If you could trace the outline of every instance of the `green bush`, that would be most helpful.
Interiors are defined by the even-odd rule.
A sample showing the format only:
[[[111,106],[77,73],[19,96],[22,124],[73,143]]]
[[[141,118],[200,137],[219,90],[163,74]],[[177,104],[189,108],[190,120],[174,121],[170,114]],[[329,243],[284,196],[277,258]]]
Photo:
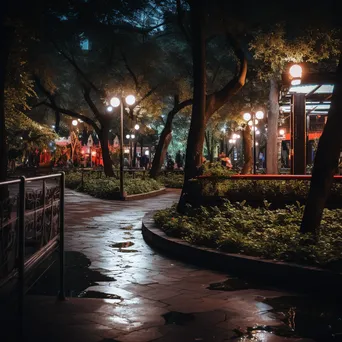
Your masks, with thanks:
[[[342,210],[338,209],[334,210],[325,209],[322,223],[322,227],[317,243],[310,234],[301,234],[299,229],[304,207],[299,205],[288,205],[285,209],[269,210],[269,203],[265,201],[264,206],[260,208],[252,208],[241,203],[234,204],[227,202],[221,207],[202,208],[196,209],[188,207],[185,215],[177,214],[175,207],[157,212],[154,217],[156,222],[168,235],[178,237],[192,244],[215,248],[226,252],[237,253],[299,263],[324,267],[329,267],[342,259]]]
[[[84,192],[92,196],[104,199],[118,199],[119,188],[120,184],[119,179],[113,178],[99,178],[95,173],[91,175],[85,173],[84,178],[83,185],[82,187],[81,180],[81,172],[73,172],[66,175],[66,186],[72,189],[75,189],[79,191]],[[125,177],[124,182],[124,188],[125,192],[129,195],[140,194],[157,190],[161,189],[162,185],[154,179],[145,179],[145,180],[138,178],[134,179]]]
[[[182,188],[183,186],[184,178],[184,174],[180,173],[175,173],[169,172],[171,173],[167,173],[167,175],[161,175],[158,177],[158,181],[163,184],[164,184],[165,187],[172,188]]]

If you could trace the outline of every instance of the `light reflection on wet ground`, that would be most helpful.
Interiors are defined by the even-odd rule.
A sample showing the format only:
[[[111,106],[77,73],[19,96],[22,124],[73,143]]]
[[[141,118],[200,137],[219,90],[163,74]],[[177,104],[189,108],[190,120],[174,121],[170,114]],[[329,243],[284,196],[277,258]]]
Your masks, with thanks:
[[[313,337],[304,332],[287,335],[286,317],[280,315],[281,306],[271,302],[272,298],[287,297],[289,293],[255,285],[219,272],[203,269],[168,258],[155,252],[144,242],[141,232],[141,218],[149,211],[169,206],[178,199],[179,192],[169,191],[164,195],[152,199],[130,202],[115,202],[99,200],[68,190],[66,194],[66,203],[67,295],[74,297],[82,297],[74,302],[74,306],[89,313],[80,314],[88,325],[92,322],[111,329],[105,333],[94,326],[98,339],[94,338],[94,342],[109,338],[124,342],[155,341],[260,341],[265,342],[294,341],[312,341],[301,337]],[[53,268],[37,285],[31,293],[55,296],[58,290],[58,270]],[[90,303],[88,298],[99,298]],[[96,316],[90,316],[96,310]]]

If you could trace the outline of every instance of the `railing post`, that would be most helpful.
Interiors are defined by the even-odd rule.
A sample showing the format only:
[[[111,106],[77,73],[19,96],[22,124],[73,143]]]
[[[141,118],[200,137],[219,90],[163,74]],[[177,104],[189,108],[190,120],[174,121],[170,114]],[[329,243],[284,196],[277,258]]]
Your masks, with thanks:
[[[20,330],[20,334],[23,334],[24,305],[25,285],[24,279],[25,255],[25,222],[26,188],[26,180],[24,176],[20,177],[19,194],[19,221],[18,244],[18,279],[19,301],[19,308]]]
[[[65,263],[64,256],[65,258],[64,251],[64,220],[65,198],[65,173],[61,171],[60,184],[60,226],[59,233],[60,237],[59,242],[59,250],[60,272],[60,286],[59,297],[58,295],[59,300],[65,300]]]

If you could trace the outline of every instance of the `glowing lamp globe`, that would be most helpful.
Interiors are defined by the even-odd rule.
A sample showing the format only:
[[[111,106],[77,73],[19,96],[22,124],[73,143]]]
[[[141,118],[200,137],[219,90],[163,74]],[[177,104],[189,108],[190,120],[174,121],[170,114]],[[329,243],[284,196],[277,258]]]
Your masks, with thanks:
[[[137,124],[134,126],[135,130],[139,130],[140,126]]]
[[[264,117],[264,113],[261,111],[257,111],[255,115],[257,119],[262,120]]]
[[[237,134],[233,134],[233,139],[237,139]]]
[[[256,125],[257,125],[259,121],[256,119],[254,120],[255,124]]]
[[[283,136],[285,134],[285,130],[284,129],[280,129],[279,132],[279,134]]]
[[[232,144],[233,143],[233,139],[229,139],[229,143]]]
[[[253,122],[252,121],[248,121],[248,125],[251,126],[253,125]]]
[[[128,95],[125,100],[128,105],[132,105],[134,104],[136,100],[134,96],[132,95]]]
[[[73,126],[77,126],[78,122],[77,120],[73,120],[72,123]]]
[[[251,114],[249,113],[245,113],[244,115],[243,113],[243,118],[245,121],[249,121],[251,118]]]
[[[133,134],[131,134],[131,139],[134,139],[135,137],[135,135]]]
[[[260,133],[259,129],[258,131],[257,129],[255,133],[257,134],[255,135],[257,135],[261,134]]]
[[[126,136],[127,139],[130,139],[130,135],[128,133]]]
[[[112,112],[113,111],[113,107],[112,106],[108,106],[107,109],[108,112]]]
[[[116,108],[117,107],[120,105],[120,99],[116,97],[112,97],[114,98],[111,98],[110,102],[111,106]]]
[[[302,76],[302,67],[300,65],[296,64],[294,66],[293,64],[289,70],[290,76],[293,78],[301,78]]]

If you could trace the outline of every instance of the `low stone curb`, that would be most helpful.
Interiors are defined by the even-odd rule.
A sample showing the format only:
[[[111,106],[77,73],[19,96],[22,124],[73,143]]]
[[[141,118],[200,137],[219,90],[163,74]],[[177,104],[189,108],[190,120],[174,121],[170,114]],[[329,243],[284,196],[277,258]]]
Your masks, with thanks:
[[[125,200],[128,201],[136,200],[145,199],[157,196],[165,193],[166,192],[166,188],[161,188],[161,189],[145,193],[140,194],[128,195],[125,196]]]
[[[154,212],[145,215],[142,222],[142,233],[145,241],[151,246],[183,261],[193,263],[205,267],[235,274],[239,276],[259,282],[279,286],[283,288],[306,292],[321,291],[324,289],[329,289],[329,291],[341,291],[342,281],[342,274],[340,273],[309,266],[304,266],[285,262],[262,259],[261,258],[228,253],[223,252],[210,248],[194,246],[180,239],[167,236],[155,223],[153,218]]]

